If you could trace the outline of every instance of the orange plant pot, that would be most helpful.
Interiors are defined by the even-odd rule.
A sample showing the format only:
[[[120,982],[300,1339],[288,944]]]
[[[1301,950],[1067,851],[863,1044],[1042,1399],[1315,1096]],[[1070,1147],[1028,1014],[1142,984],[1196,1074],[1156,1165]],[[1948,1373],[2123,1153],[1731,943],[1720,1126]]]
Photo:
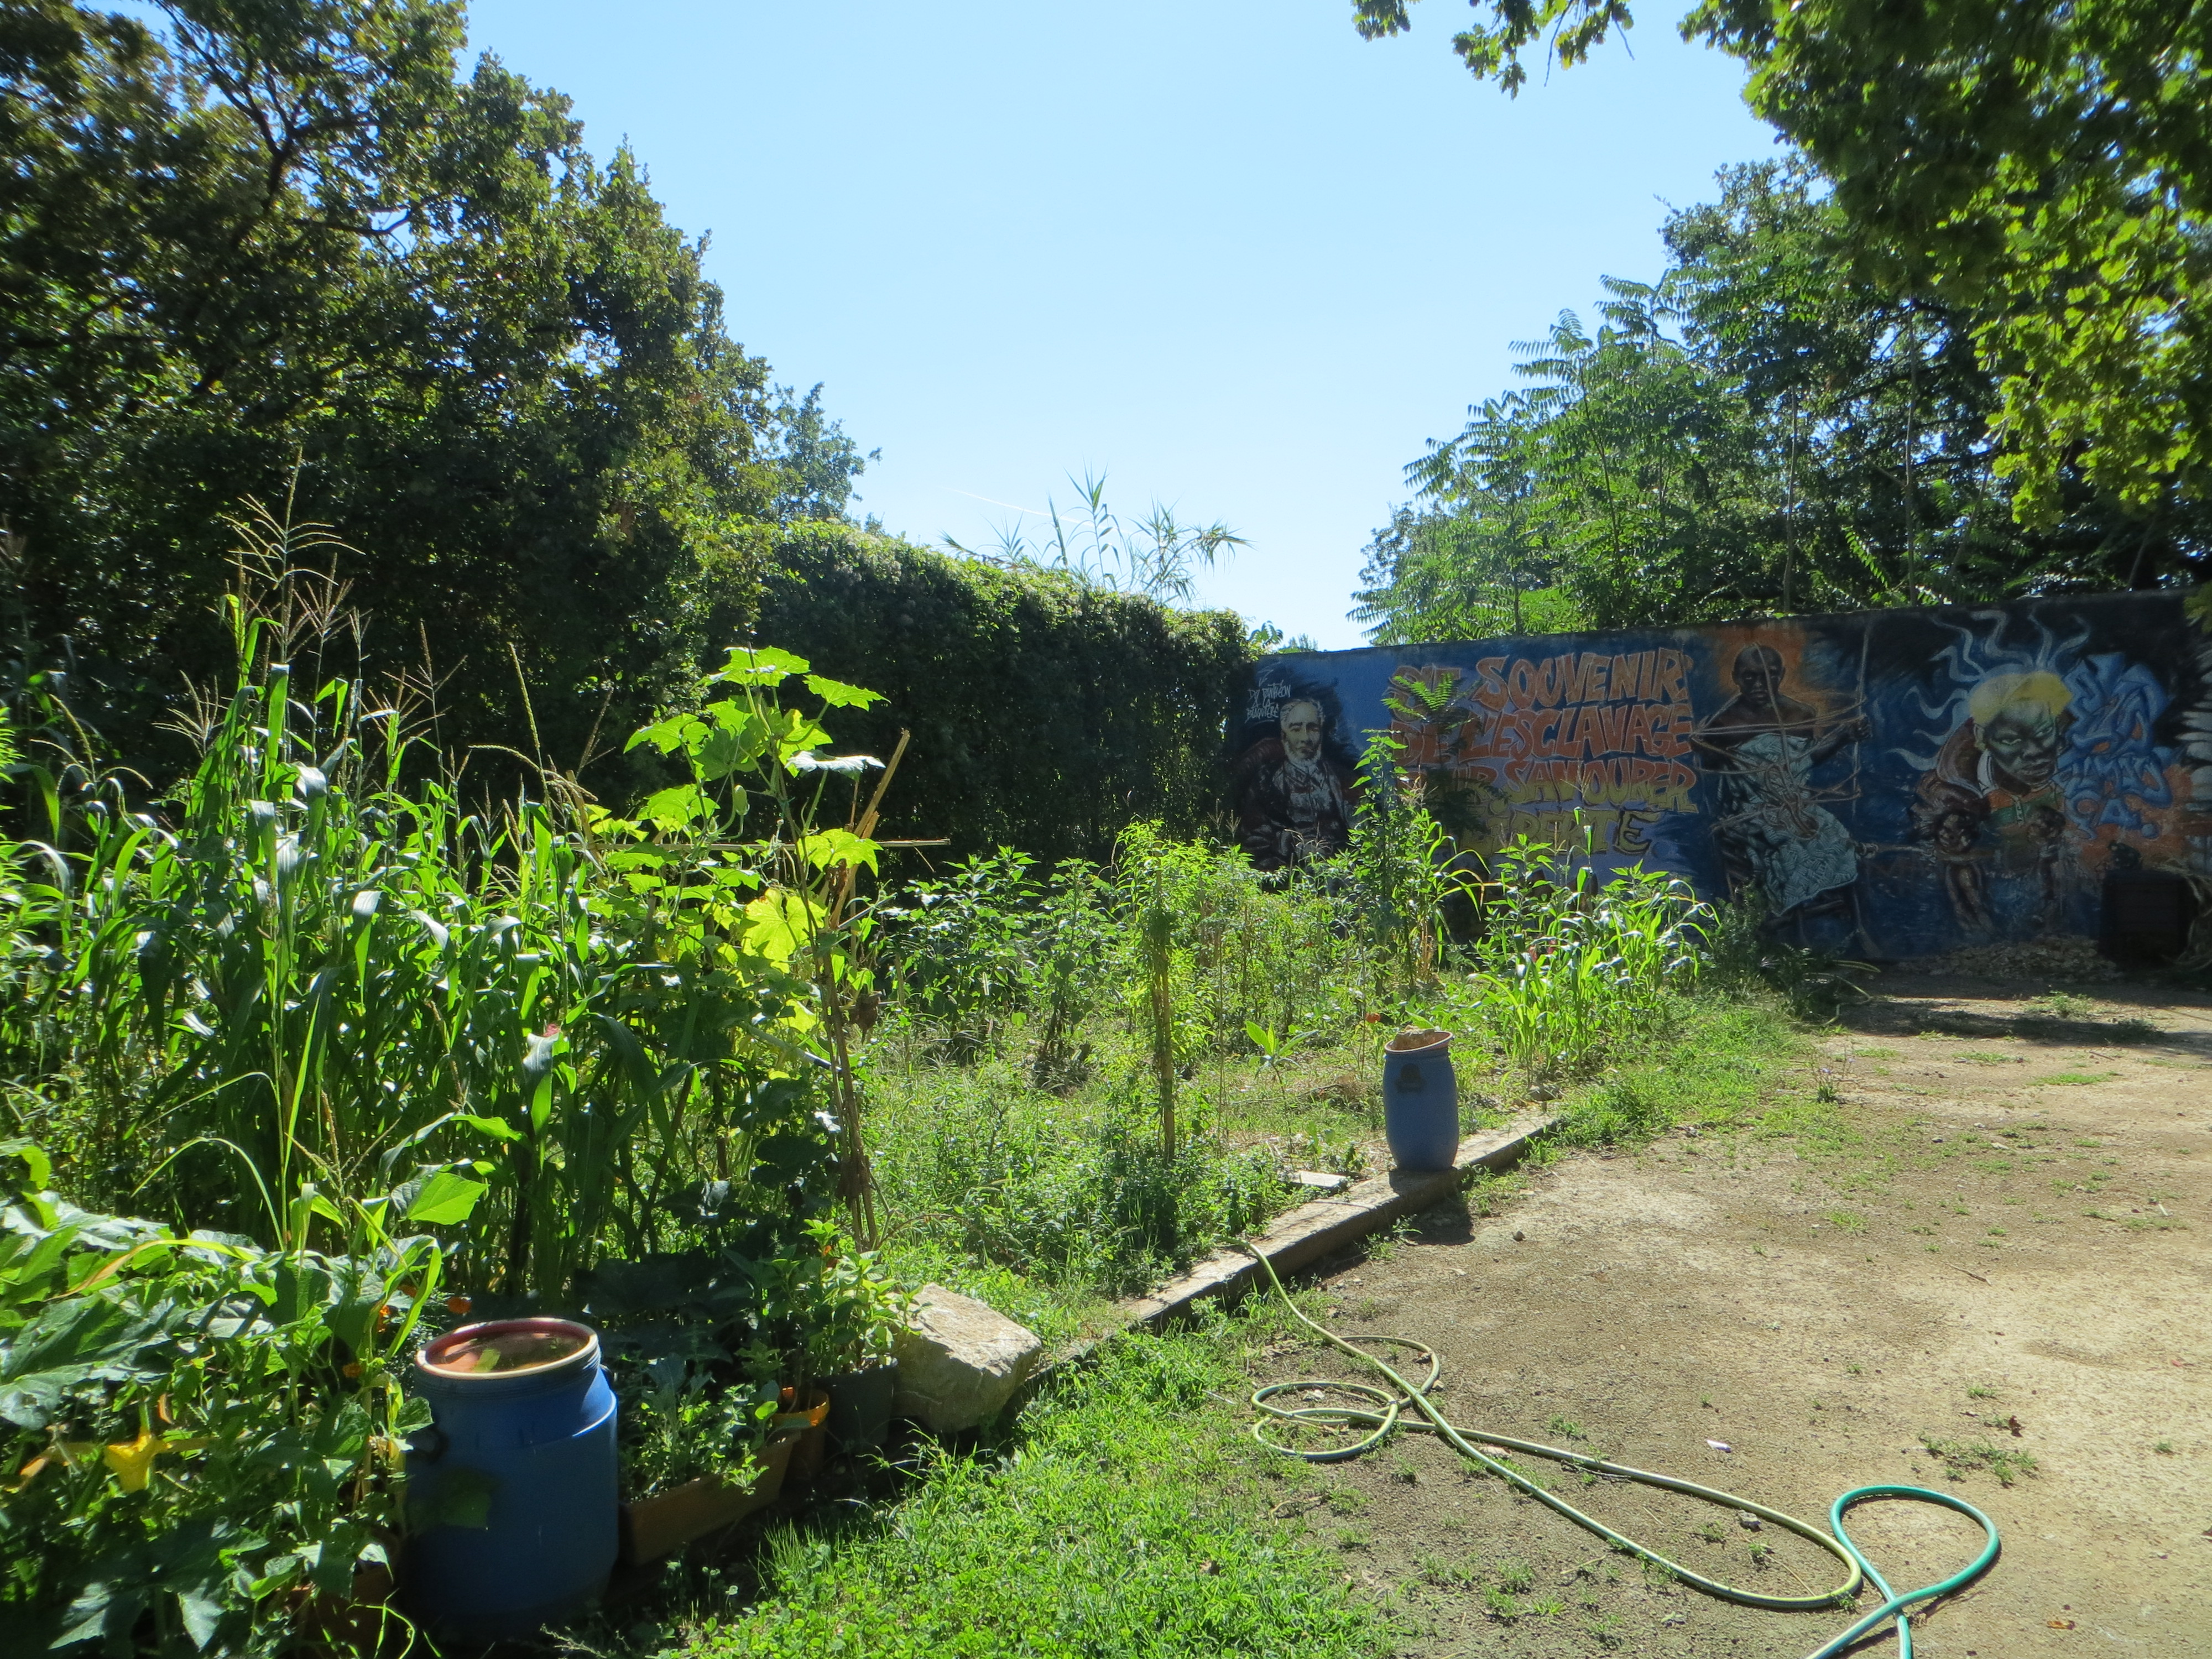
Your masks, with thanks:
[[[663,1559],[703,1536],[726,1527],[773,1502],[780,1494],[799,1437],[787,1432],[773,1432],[759,1454],[761,1472],[749,1486],[735,1486],[717,1475],[704,1476],[623,1507],[620,1523],[621,1560],[635,1566]]]
[[[787,1387],[782,1392],[782,1410],[771,1420],[775,1430],[795,1431],[798,1439],[791,1457],[787,1478],[802,1482],[811,1480],[818,1474],[826,1453],[827,1436],[826,1424],[831,1403],[826,1389],[811,1388],[804,1409],[795,1407],[796,1390]]]

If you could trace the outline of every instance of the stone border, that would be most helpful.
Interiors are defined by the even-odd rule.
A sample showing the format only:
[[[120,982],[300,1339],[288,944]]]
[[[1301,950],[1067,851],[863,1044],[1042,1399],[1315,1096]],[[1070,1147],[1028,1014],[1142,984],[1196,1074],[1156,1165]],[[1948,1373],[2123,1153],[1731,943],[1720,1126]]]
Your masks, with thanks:
[[[1419,1213],[1452,1195],[1478,1170],[1500,1171],[1522,1159],[1535,1137],[1559,1125],[1561,1114],[1547,1113],[1510,1120],[1505,1126],[1462,1139],[1453,1169],[1431,1172],[1393,1171],[1360,1182],[1339,1194],[1308,1201],[1286,1212],[1253,1241],[1279,1274],[1305,1266],[1407,1215]],[[1232,1301],[1250,1289],[1260,1275],[1257,1260],[1239,1249],[1211,1252],[1186,1273],[1151,1293],[1116,1304],[1115,1328],[1048,1355],[1017,1390],[1006,1410],[1018,1413],[1048,1378],[1088,1363],[1116,1334],[1133,1328],[1157,1331],[1211,1296]]]
[[[1561,1121],[1558,1114],[1524,1118],[1461,1140],[1454,1168],[1433,1172],[1393,1171],[1360,1182],[1338,1195],[1310,1200],[1281,1216],[1253,1242],[1279,1274],[1301,1267],[1402,1217],[1425,1211],[1453,1194],[1477,1170],[1502,1170],[1523,1157],[1534,1138]],[[1261,1276],[1256,1259],[1241,1250],[1222,1249],[1203,1257],[1186,1273],[1150,1294],[1122,1301],[1116,1309],[1124,1327],[1158,1330],[1209,1296],[1235,1300]]]

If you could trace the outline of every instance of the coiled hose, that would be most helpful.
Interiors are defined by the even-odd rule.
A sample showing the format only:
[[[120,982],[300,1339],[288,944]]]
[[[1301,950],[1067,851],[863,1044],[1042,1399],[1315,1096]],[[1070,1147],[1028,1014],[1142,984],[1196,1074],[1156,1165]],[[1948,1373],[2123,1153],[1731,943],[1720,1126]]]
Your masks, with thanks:
[[[1831,1659],[1893,1617],[1899,1638],[1899,1659],[1913,1659],[1909,1608],[1965,1587],[1996,1560],[2001,1546],[1996,1524],[1978,1508],[1948,1492],[1911,1485],[1871,1485],[1846,1491],[1831,1505],[1829,1533],[1778,1510],[1700,1484],[1487,1431],[1480,1431],[1484,1443],[1608,1477],[1647,1485],[1758,1516],[1813,1543],[1837,1559],[1844,1574],[1834,1589],[1810,1595],[1777,1595],[1722,1583],[1653,1550],[1576,1507],[1515,1468],[1485,1451],[1445,1418],[1429,1395],[1441,1374],[1441,1360],[1427,1346],[1401,1336],[1340,1336],[1308,1316],[1292,1301],[1263,1252],[1253,1250],[1277,1295],[1296,1319],[1334,1346],[1379,1371],[1389,1387],[1355,1382],[1304,1380],[1266,1384],[1250,1396],[1261,1416],[1253,1425],[1254,1438],[1278,1453],[1317,1462],[1345,1462],[1375,1449],[1399,1430],[1436,1433],[1470,1462],[1625,1552],[1656,1565],[1682,1582],[1717,1598],[1757,1607],[1790,1611],[1812,1610],[1850,1601],[1867,1581],[1885,1600],[1816,1650],[1808,1659]],[[1971,1565],[1937,1583],[1897,1593],[1849,1536],[1843,1517],[1855,1504],[1882,1498],[1933,1503],[1971,1518],[1984,1532],[1984,1547]],[[1316,1450],[1281,1444],[1265,1432],[1270,1420],[1369,1431],[1352,1444]],[[1416,1386],[1382,1358],[1353,1345],[1358,1342],[1386,1343],[1416,1351],[1426,1360],[1427,1376]],[[1373,1402],[1370,1406],[1284,1406],[1274,1403],[1279,1395],[1317,1389]]]

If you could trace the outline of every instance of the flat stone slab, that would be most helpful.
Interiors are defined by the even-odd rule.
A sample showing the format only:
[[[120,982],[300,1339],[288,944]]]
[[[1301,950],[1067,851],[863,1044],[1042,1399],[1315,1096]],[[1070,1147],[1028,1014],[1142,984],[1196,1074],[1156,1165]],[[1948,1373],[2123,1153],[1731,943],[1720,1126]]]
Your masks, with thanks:
[[[972,1429],[998,1415],[1033,1370],[1042,1351],[1041,1338],[984,1304],[932,1283],[917,1292],[911,1324],[897,1333],[893,1348],[900,1367],[893,1413],[916,1421],[938,1435]]]
[[[1556,1113],[1519,1117],[1506,1126],[1462,1139],[1453,1169],[1431,1172],[1391,1171],[1364,1181],[1334,1196],[1310,1200],[1288,1212],[1252,1242],[1279,1274],[1314,1261],[1403,1216],[1418,1213],[1448,1198],[1478,1169],[1498,1170],[1516,1162],[1525,1153],[1531,1139],[1559,1121]],[[1157,1329],[1207,1297],[1242,1295],[1261,1275],[1255,1258],[1239,1250],[1223,1249],[1199,1260],[1189,1272],[1150,1294],[1121,1303],[1118,1311],[1127,1326]]]

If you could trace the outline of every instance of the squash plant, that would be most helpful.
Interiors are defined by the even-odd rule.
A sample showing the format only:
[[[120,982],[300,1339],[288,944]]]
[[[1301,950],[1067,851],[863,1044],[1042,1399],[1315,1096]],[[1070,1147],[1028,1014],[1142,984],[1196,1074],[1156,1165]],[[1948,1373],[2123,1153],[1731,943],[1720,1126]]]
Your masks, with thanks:
[[[311,1186],[301,1188],[283,1219],[295,1241],[313,1219],[343,1233],[345,1253],[258,1247],[243,1237],[82,1212],[50,1188],[50,1164],[39,1147],[18,1139],[0,1148],[0,1650],[58,1649],[110,1656],[273,1655],[293,1643],[313,1614],[374,1586],[398,1540],[400,1463],[406,1435],[428,1422],[426,1407],[401,1395],[400,1358],[439,1291],[443,1251],[429,1236],[394,1237],[397,1224],[464,1220],[483,1184],[453,1170],[415,1184],[412,1194],[340,1208]]]

